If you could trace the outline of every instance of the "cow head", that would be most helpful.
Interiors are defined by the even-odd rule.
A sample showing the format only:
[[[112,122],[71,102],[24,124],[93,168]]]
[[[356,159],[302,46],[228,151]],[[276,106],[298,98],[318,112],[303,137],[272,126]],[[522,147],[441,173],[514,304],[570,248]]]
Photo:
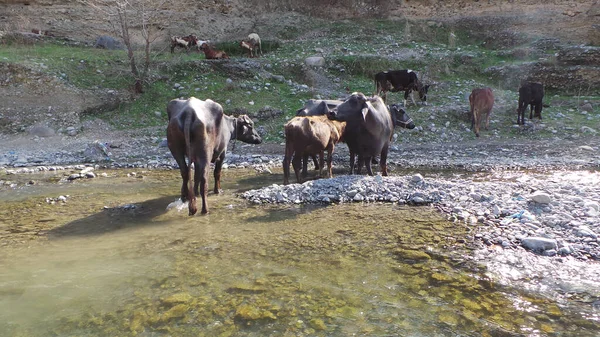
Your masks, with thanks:
[[[417,86],[418,94],[419,92],[419,99],[420,97],[421,101],[426,102],[427,98],[428,88],[429,90],[430,85],[423,85],[423,84],[419,82]]]
[[[254,127],[253,121],[246,115],[242,115],[236,118],[236,139],[239,139],[241,141],[252,144],[260,144],[263,140]]]
[[[329,110],[327,114],[328,118],[332,120],[345,121],[354,120],[358,117],[364,121],[369,110],[373,109],[372,105],[369,103],[367,98],[364,94],[355,92],[342,103],[340,104],[332,110]]]
[[[187,37],[191,46],[196,45],[197,45],[197,44],[199,40],[195,35],[191,34]]]
[[[242,40],[240,43],[240,47],[242,47],[244,49],[251,50],[252,48],[252,46],[250,42],[246,40]]]
[[[393,123],[394,127],[398,126],[409,129],[414,129],[415,125],[412,119],[406,112],[405,110],[401,108],[398,104],[394,104],[390,106],[389,105],[389,109]]]

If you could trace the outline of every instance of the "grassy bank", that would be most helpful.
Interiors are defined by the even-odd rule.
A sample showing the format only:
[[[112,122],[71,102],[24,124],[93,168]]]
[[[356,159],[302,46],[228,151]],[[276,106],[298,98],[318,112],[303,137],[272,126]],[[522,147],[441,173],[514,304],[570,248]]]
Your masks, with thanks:
[[[600,123],[598,110],[599,96],[565,96],[551,90],[546,90],[544,119],[524,127],[516,127],[517,88],[505,88],[502,81],[484,72],[491,66],[513,65],[553,57],[555,50],[537,50],[523,53],[530,47],[522,46],[509,50],[486,49],[484,43],[473,40],[467,32],[456,32],[439,25],[415,25],[408,22],[379,20],[359,22],[318,23],[311,31],[298,29],[282,35],[280,40],[263,40],[263,58],[248,59],[235,40],[216,43],[217,48],[228,52],[232,59],[223,61],[204,60],[204,55],[197,52],[169,54],[168,50],[153,52],[149,80],[143,93],[120,105],[118,109],[81,117],[104,119],[118,128],[135,128],[166,125],[165,106],[172,98],[193,96],[203,99],[209,98],[221,103],[228,114],[247,113],[258,118],[268,141],[282,142],[282,126],[308,98],[338,98],[356,90],[369,94],[374,92],[373,74],[386,69],[412,69],[418,72],[423,81],[431,85],[428,106],[409,105],[407,110],[419,127],[411,132],[403,131],[401,139],[408,141],[458,141],[475,137],[469,130],[468,95],[474,87],[489,86],[494,89],[496,100],[490,132],[483,132],[483,137],[526,137],[531,138],[564,136],[565,132],[575,137],[593,135]],[[133,83],[125,50],[110,51],[48,40],[29,44],[6,41],[0,51],[0,61],[24,65],[60,79],[71,86],[88,90],[105,89],[129,92]],[[310,56],[325,56],[325,67],[310,68],[303,61]],[[402,102],[403,93],[389,94],[388,103]],[[585,108],[587,103],[593,110]]]

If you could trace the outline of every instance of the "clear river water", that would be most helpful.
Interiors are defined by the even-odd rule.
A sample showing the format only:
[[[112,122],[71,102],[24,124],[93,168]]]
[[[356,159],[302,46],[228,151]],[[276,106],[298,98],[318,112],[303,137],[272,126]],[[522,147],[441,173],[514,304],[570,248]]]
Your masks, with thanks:
[[[186,209],[166,208],[179,197],[180,179],[178,171],[102,170],[107,176],[66,182],[63,172],[16,176],[0,176],[0,180],[11,180],[17,187],[0,187],[0,336],[358,336],[600,336],[600,321],[585,315],[578,305],[560,303],[514,287],[497,285],[487,276],[485,268],[468,258],[473,246],[466,239],[468,228],[447,221],[434,208],[362,203],[331,205],[253,205],[237,196],[241,191],[281,182],[281,175],[258,174],[250,170],[230,170],[223,173],[223,195],[209,194],[209,215],[189,217]]]

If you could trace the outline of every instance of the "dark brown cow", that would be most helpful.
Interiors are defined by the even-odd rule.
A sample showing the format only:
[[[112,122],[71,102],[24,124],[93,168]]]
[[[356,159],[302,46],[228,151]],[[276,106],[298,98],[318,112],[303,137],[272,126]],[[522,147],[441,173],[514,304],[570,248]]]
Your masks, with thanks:
[[[488,130],[489,126],[489,121],[494,102],[494,96],[491,88],[488,87],[484,88],[479,88],[473,89],[469,97],[470,106],[471,128],[475,133],[476,137],[480,136],[479,132],[480,130],[481,124],[485,119],[485,129]]]
[[[530,120],[535,117],[542,119],[541,113],[542,111],[542,102],[544,94],[543,84],[535,82],[522,82],[519,91],[518,116],[517,120],[517,124],[524,125],[525,123],[524,118],[526,109],[529,104],[530,106]]]
[[[203,101],[192,97],[187,100],[176,99],[169,102],[167,106],[167,111],[169,122],[167,129],[167,138],[168,146],[179,167],[183,181],[181,189],[181,200],[189,202],[189,214],[194,215],[197,211],[196,196],[202,195],[202,214],[206,214],[208,210],[206,201],[208,185],[208,175],[211,162],[215,164],[214,173],[215,182],[214,187],[215,194],[220,193],[220,185],[221,169],[225,156],[228,142],[232,139],[237,139],[252,144],[260,144],[262,140],[255,129],[252,121],[248,116],[243,115],[236,118],[225,115],[221,105],[209,99]],[[194,162],[195,173],[194,178],[194,187],[192,190],[192,177],[191,166]],[[189,164],[184,160],[187,156]]]
[[[204,43],[200,46],[200,50],[204,52],[206,60],[207,59],[229,59],[229,56],[223,51],[217,50],[212,47],[209,43]]]
[[[394,126],[389,110],[381,98],[378,96],[367,98],[363,93],[354,93],[327,115],[332,120],[346,121],[346,127],[343,136],[346,143],[350,151],[350,173],[353,174],[354,156],[358,154],[358,164],[357,173],[360,174],[361,167],[365,163],[368,175],[373,175],[371,167],[371,160],[380,155],[380,160],[381,174],[387,177],[387,159],[388,149],[390,144]]]
[[[426,102],[429,85],[424,85],[419,81],[416,73],[411,70],[392,70],[378,73],[375,76],[375,81],[376,91],[374,95],[381,95],[385,103],[388,91],[394,92],[405,91],[404,100],[404,106],[406,107],[407,99],[409,94],[414,105],[416,103],[412,95],[412,91],[417,91],[422,102]]]
[[[172,36],[171,39],[171,53],[174,53],[174,50],[176,47],[185,48],[187,53],[190,51],[191,47],[195,46],[199,46],[198,45],[199,40],[195,35],[191,34],[190,35],[182,37],[178,36]]]
[[[322,176],[322,172],[324,164],[324,151],[328,151],[328,157],[327,161],[328,169],[328,176],[332,178],[332,157],[335,146],[340,140],[344,131],[345,123],[336,121],[331,121],[325,116],[310,116],[306,117],[296,117],[289,121],[285,126],[286,145],[285,154],[283,162],[284,180],[286,186],[289,182],[289,166],[291,160],[296,176],[297,182],[301,184],[300,169],[300,161],[310,155],[320,155],[319,176]]]

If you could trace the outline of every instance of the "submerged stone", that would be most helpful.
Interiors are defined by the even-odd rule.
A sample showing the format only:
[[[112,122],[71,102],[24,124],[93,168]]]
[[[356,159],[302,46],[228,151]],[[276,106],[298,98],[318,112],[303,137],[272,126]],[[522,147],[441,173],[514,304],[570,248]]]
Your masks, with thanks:
[[[411,250],[398,248],[393,251],[394,256],[398,259],[400,260],[419,261],[426,261],[431,259],[431,256],[424,252],[416,250]]]

